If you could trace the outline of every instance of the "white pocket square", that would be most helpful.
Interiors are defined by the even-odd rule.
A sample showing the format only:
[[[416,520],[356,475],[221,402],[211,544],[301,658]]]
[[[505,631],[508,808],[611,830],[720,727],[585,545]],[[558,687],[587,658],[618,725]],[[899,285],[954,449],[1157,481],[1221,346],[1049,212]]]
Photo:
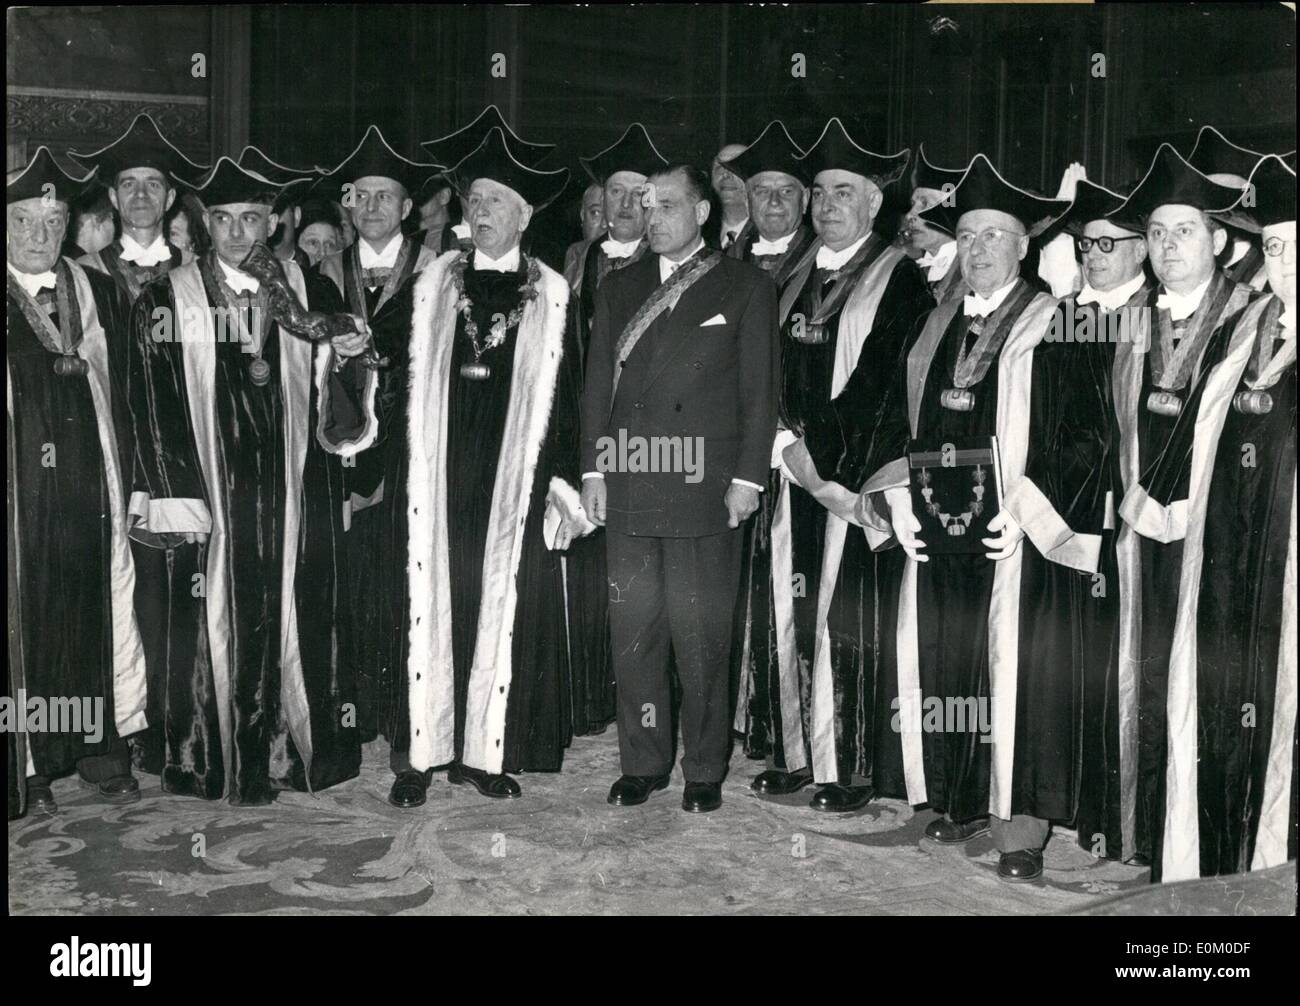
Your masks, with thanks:
[[[703,322],[700,327],[706,327],[726,324],[726,319],[723,314],[718,314]]]

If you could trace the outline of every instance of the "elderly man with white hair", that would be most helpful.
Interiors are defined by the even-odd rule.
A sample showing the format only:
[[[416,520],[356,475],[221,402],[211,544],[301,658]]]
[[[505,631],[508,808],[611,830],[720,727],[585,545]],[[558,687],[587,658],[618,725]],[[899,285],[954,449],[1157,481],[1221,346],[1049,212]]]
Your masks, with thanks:
[[[405,486],[407,602],[401,631],[408,641],[402,672],[409,725],[408,764],[399,770],[389,800],[406,808],[422,803],[434,768],[446,765],[450,782],[473,785],[484,797],[519,797],[521,789],[508,773],[558,770],[569,739],[564,677],[568,658],[560,552],[589,528],[578,505],[578,355],[565,319],[570,290],[561,276],[519,248],[534,213],[560,194],[568,171],[539,172],[516,161],[500,128],[493,128],[480,147],[453,168],[475,248],[441,255],[415,282],[411,336],[403,350],[410,381],[405,438],[410,447]],[[334,374],[323,409],[331,449],[345,455],[365,448],[374,437],[375,414],[363,367],[351,361]]]

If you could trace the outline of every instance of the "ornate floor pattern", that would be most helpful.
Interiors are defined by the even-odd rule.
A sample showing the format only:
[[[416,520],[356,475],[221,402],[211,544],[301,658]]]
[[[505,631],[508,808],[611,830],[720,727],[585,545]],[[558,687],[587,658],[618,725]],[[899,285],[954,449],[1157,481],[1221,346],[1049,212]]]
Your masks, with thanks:
[[[387,748],[368,745],[361,777],[317,795],[284,793],[272,807],[244,808],[164,795],[156,777],[142,776],[143,801],[120,809],[99,804],[71,778],[55,782],[60,815],[9,822],[9,909],[13,914],[790,914],[969,915],[1083,912],[1118,895],[1148,891],[1146,870],[1093,860],[1067,832],[1056,832],[1047,848],[1044,880],[1017,886],[995,877],[997,855],[987,837],[958,848],[938,847],[921,836],[933,814],[883,799],[852,815],[820,815],[806,809],[807,794],[773,803],[754,798],[746,787],[762,764],[734,757],[720,812],[695,816],[680,811],[681,778],[640,808],[616,809],[604,803],[609,784],[618,774],[616,737],[612,732],[574,742],[563,773],[521,776],[522,799],[492,802],[435,776],[426,806],[405,813],[387,805]]]

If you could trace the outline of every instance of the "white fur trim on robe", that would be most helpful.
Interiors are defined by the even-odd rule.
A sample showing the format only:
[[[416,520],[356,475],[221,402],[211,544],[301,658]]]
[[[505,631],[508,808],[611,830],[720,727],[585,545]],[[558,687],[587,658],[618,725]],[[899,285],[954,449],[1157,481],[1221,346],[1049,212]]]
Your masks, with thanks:
[[[185,331],[182,348],[187,395],[196,445],[212,518],[212,532],[208,542],[205,611],[217,709],[226,769],[223,791],[230,793],[233,761],[230,619],[228,536],[217,439],[214,391],[216,362],[216,335],[198,262],[174,269],[167,275],[173,287],[177,314],[189,326],[196,322],[202,330]],[[309,432],[309,402],[312,377],[312,344],[282,332],[279,339],[281,385],[285,416],[285,463],[286,467],[281,600],[281,704],[292,738],[304,764],[306,778],[310,780],[312,745],[309,710],[299,647],[295,588],[302,515],[303,476]],[[308,303],[302,271],[294,262],[283,262],[290,284],[304,305]],[[317,347],[318,356],[327,350]]]
[[[447,394],[456,329],[455,294],[451,265],[460,253],[451,251],[438,258],[416,283],[410,347],[408,430],[410,461],[408,476],[408,569],[410,621],[407,678],[410,701],[410,763],[418,771],[450,762],[455,757],[452,628],[450,592],[447,448]],[[481,602],[465,718],[463,764],[494,774],[502,772],[506,711],[512,676],[513,627],[517,600],[516,580],[536,468],[550,420],[561,357],[569,289],[563,278],[540,262],[542,292],[525,309],[518,329],[510,398],[500,450],[483,561]]]

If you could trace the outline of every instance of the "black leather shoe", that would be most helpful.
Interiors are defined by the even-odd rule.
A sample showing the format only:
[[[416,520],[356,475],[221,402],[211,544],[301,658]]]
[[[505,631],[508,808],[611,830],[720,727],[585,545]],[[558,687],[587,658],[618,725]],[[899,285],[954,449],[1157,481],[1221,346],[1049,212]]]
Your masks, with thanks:
[[[127,774],[114,777],[98,784],[96,789],[100,797],[107,802],[118,804],[125,804],[139,801],[141,797],[138,781],[131,775]]]
[[[623,775],[613,784],[607,798],[609,804],[617,806],[635,806],[645,803],[652,792],[665,788],[670,780],[670,773],[659,776],[643,776]]]
[[[990,831],[988,818],[979,818],[959,824],[945,817],[941,817],[928,824],[924,832],[926,837],[943,845],[963,844]]]
[[[693,813],[706,813],[717,809],[722,805],[721,782],[687,782],[683,793],[682,806],[683,810]]]
[[[1000,879],[1013,883],[1034,881],[1043,875],[1043,852],[1039,850],[1020,850],[1012,852],[1003,852],[1000,857],[998,875]]]
[[[407,769],[397,773],[388,795],[388,802],[393,806],[405,809],[416,807],[426,803],[426,793],[432,777],[432,770],[423,771]]]
[[[817,811],[842,813],[857,810],[867,805],[875,795],[871,786],[845,786],[837,784],[830,784],[819,789],[810,802],[810,807]]]
[[[751,790],[761,796],[785,795],[799,791],[813,782],[811,769],[804,768],[793,772],[787,772],[776,769],[769,769],[759,774],[751,783]]]
[[[454,784],[469,784],[475,787],[480,794],[486,797],[499,799],[508,798],[518,798],[521,794],[521,788],[513,778],[504,774],[490,774],[483,770],[472,768],[455,762],[448,771],[448,781]]]
[[[58,807],[54,799],[51,788],[47,785],[39,785],[27,784],[27,813],[48,816],[55,816],[58,812]]]

